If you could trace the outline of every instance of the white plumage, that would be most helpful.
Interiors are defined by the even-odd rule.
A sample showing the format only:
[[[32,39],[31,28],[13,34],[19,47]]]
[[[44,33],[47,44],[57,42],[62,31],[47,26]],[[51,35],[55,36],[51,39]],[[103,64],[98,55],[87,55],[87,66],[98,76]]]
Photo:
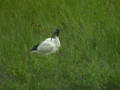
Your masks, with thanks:
[[[50,38],[45,39],[45,40],[38,44],[33,47],[32,50],[33,53],[36,53],[40,55],[46,55],[56,52],[59,48],[60,47],[59,34],[60,30],[58,29],[56,29],[56,30],[53,34],[52,36],[55,36],[55,38],[52,37]]]

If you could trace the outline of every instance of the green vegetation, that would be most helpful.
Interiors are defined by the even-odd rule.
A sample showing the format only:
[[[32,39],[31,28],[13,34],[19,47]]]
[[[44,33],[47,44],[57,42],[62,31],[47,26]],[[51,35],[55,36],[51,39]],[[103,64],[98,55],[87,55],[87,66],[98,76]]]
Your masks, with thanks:
[[[0,90],[120,90],[120,0],[0,0]],[[35,54],[31,54],[29,51],[32,47],[34,45],[48,37],[50,37],[52,33],[56,28],[60,28],[62,30],[60,34],[61,46],[60,50],[56,53],[52,54],[48,56],[39,56]]]

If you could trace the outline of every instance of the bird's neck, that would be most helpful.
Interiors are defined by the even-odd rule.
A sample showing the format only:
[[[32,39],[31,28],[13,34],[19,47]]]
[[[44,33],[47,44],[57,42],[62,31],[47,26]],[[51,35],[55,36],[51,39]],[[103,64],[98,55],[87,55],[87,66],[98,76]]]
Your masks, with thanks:
[[[60,44],[59,37],[57,36],[55,37],[57,46],[60,47]]]
[[[54,36],[56,37],[54,38],[59,40],[59,37],[58,36]]]

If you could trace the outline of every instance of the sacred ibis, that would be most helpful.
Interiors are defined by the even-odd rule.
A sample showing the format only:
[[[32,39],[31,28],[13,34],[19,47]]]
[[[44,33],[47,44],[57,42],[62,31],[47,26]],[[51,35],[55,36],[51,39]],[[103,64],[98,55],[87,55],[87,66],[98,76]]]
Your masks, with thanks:
[[[40,55],[47,55],[53,53],[54,53],[58,50],[61,45],[60,44],[59,35],[60,31],[61,30],[57,29],[56,30],[52,35],[50,38],[48,38],[34,46],[31,50],[32,53],[36,53]]]

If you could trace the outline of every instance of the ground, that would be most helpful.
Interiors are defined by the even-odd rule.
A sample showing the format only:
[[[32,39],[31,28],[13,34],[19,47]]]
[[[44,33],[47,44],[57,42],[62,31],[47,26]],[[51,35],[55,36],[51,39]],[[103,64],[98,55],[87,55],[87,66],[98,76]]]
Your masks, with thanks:
[[[120,88],[120,27],[120,0],[0,0],[0,90],[119,90]],[[61,29],[60,35],[61,47],[56,53],[46,56],[40,56],[35,54],[31,54],[30,50],[34,45],[48,37],[54,32],[56,28]]]

